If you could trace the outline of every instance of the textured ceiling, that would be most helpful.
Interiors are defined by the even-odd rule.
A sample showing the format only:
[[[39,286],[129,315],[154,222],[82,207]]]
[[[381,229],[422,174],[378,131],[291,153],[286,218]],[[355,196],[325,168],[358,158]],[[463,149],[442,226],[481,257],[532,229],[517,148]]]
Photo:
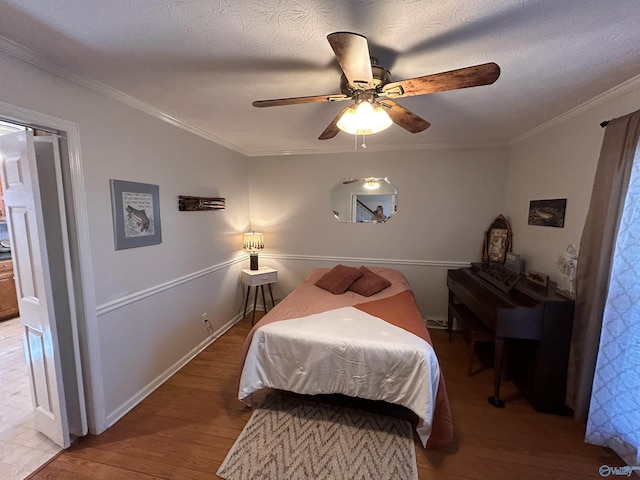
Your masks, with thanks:
[[[316,138],[346,104],[322,103],[257,109],[251,105],[252,100],[339,93],[340,69],[325,36],[333,31],[354,31],[369,38],[370,52],[399,80],[492,61],[500,65],[502,73],[496,84],[396,100],[433,124],[423,133],[411,134],[396,125],[366,140],[370,148],[420,148],[429,146],[503,144],[606,91],[640,74],[640,0],[441,0],[437,1],[403,0],[199,0],[0,0],[0,35],[20,45],[65,72],[98,82],[132,97],[238,151],[250,155],[296,152],[344,151],[354,149],[354,137],[341,132],[332,140],[320,141]]]

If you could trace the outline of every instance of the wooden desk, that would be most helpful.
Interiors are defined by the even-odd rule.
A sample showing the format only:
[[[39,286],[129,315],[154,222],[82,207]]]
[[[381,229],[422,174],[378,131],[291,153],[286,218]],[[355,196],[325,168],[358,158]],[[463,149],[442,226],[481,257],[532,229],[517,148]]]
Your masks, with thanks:
[[[460,312],[474,316],[474,321],[482,322],[494,335],[495,356],[494,393],[488,400],[493,406],[504,407],[504,402],[500,397],[500,386],[504,361],[508,357],[507,364],[509,376],[534,408],[539,411],[553,413],[568,413],[565,401],[567,371],[573,316],[573,301],[555,293],[555,289],[537,286],[526,279],[521,279],[511,293],[502,292],[477,276],[473,267],[448,271],[447,280],[449,291],[449,320],[448,329],[451,334],[453,316],[464,317]]]

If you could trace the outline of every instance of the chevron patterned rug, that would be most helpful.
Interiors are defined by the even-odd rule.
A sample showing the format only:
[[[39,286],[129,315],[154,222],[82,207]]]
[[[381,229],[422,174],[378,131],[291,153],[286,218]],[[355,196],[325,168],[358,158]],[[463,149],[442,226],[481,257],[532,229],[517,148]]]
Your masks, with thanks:
[[[317,479],[334,480],[352,479],[363,480],[418,480],[412,425],[405,420],[340,406],[308,400],[278,392],[272,392],[266,396],[261,404],[254,412],[217,472],[218,476],[226,480],[313,480]]]

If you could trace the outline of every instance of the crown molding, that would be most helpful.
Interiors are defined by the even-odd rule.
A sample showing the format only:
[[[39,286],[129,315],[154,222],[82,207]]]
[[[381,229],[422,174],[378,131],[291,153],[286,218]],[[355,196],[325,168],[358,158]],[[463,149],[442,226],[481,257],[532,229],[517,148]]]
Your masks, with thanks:
[[[640,74],[630,79],[575,107],[556,117],[516,137],[511,142],[511,146],[522,141],[535,136],[566,121],[567,120],[582,114],[597,107],[610,102],[616,99],[640,88]]]
[[[0,51],[50,73],[66,79],[80,86],[104,95],[131,107],[170,124],[244,155],[249,156],[250,152],[211,133],[170,115],[150,105],[90,77],[75,74],[62,65],[23,46],[5,37],[0,35]]]
[[[348,147],[332,148],[318,148],[294,150],[260,151],[251,151],[229,142],[210,132],[202,129],[162,111],[153,106],[139,100],[92,78],[74,73],[62,65],[19,44],[7,38],[0,35],[0,51],[50,73],[66,79],[78,85],[106,96],[163,121],[248,157],[257,157],[324,154],[355,153],[378,151],[423,150],[437,150],[459,148],[491,148],[508,146],[509,142],[496,143],[462,144],[452,144],[444,143],[440,144],[396,145],[368,145],[367,150]]]
[[[454,144],[450,143],[428,144],[385,145],[367,145],[367,149],[342,147],[334,148],[319,148],[295,150],[265,151],[251,151],[245,155],[249,157],[287,156],[296,155],[341,154],[345,153],[356,154],[362,154],[374,152],[401,151],[445,150],[460,149],[504,148],[510,145],[509,141],[504,142],[486,143],[460,143]]]
[[[78,85],[106,96],[186,131],[248,157],[259,157],[301,155],[354,153],[391,151],[409,151],[483,148],[498,148],[513,145],[532,137],[567,120],[640,88],[640,75],[633,78],[536,127],[525,132],[509,141],[499,142],[459,144],[444,143],[434,144],[380,145],[368,145],[366,150],[348,147],[332,148],[318,148],[294,150],[256,151],[247,150],[216,135],[166,113],[157,108],[94,79],[86,76],[75,74],[62,65],[19,44],[5,37],[0,35],[0,51],[50,73],[66,79]]]

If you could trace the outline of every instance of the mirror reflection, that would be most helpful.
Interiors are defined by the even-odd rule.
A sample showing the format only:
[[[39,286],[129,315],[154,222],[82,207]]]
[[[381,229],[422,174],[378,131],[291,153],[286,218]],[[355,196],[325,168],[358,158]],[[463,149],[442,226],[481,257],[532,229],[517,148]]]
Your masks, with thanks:
[[[396,213],[397,188],[386,178],[365,177],[367,178],[344,178],[338,181],[332,188],[330,198],[332,213],[339,222],[348,223],[383,223]]]

